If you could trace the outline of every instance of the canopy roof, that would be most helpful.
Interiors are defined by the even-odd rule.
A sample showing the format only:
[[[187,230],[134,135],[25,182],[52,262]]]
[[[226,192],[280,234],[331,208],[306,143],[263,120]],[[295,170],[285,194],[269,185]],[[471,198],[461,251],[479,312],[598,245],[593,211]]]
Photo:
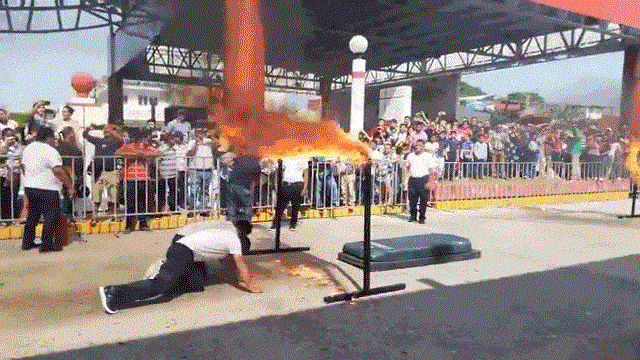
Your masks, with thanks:
[[[369,41],[369,48],[365,54],[369,69],[376,69],[401,63],[497,44],[511,42],[583,26],[597,25],[599,20],[565,12],[521,0],[378,0],[356,1],[332,0],[264,0],[262,6],[262,16],[265,27],[267,64],[305,73],[313,73],[335,77],[349,73],[353,57],[348,48],[349,39],[356,34],[364,35]],[[224,44],[224,9],[222,0],[177,0],[172,2],[174,15],[165,22],[152,44],[205,51],[222,55]]]

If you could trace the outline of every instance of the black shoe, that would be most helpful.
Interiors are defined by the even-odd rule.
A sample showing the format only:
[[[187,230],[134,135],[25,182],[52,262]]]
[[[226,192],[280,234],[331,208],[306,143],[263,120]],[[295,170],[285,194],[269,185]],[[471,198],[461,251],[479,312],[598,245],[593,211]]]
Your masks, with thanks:
[[[63,247],[59,246],[55,246],[50,248],[45,248],[41,247],[39,251],[40,253],[53,252],[59,252],[63,250]]]
[[[421,219],[417,222],[420,224],[425,224],[425,219]]]
[[[411,218],[407,221],[411,223],[412,222],[416,222],[416,219],[415,218]]]
[[[114,314],[118,311],[113,305],[113,300],[114,296],[113,291],[111,285],[106,287],[99,287],[99,293],[102,306],[106,313],[110,314]]]
[[[22,245],[22,250],[27,251],[32,249],[35,248],[39,247],[40,246],[34,243],[31,244],[26,245]]]
[[[140,227],[140,230],[143,231],[151,231],[151,229],[148,225],[144,225]]]
[[[270,230],[276,230],[277,226],[274,224],[272,224],[269,229]]]
[[[296,226],[297,226],[296,224],[292,224],[291,226],[290,224],[289,230],[292,231],[296,231]]]

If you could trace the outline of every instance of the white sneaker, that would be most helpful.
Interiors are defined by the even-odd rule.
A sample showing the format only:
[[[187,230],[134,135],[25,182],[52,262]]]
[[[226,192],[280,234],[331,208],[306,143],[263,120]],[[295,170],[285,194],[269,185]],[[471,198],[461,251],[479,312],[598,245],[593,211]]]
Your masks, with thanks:
[[[102,306],[106,313],[110,314],[114,314],[117,313],[117,309],[116,311],[111,304],[111,303],[113,299],[113,295],[110,290],[111,290],[110,287],[99,287],[99,293],[101,301]]]

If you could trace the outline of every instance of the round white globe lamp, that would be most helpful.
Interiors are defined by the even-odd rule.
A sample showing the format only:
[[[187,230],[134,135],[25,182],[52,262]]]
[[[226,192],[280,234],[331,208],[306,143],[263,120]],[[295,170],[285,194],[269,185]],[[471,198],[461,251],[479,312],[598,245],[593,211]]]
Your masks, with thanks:
[[[349,47],[351,51],[355,54],[362,54],[367,51],[368,46],[368,42],[366,38],[364,36],[360,35],[355,35],[357,36],[352,37],[349,43]]]

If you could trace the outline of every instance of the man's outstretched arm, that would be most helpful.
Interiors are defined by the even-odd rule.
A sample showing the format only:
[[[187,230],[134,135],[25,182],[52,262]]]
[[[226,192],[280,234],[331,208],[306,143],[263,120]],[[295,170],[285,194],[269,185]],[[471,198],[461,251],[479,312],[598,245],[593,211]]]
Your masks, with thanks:
[[[260,293],[264,291],[257,285],[250,274],[248,267],[245,262],[243,256],[238,254],[233,254],[235,255],[231,255],[234,261],[239,280],[238,284],[243,287],[247,290],[252,293]]]

